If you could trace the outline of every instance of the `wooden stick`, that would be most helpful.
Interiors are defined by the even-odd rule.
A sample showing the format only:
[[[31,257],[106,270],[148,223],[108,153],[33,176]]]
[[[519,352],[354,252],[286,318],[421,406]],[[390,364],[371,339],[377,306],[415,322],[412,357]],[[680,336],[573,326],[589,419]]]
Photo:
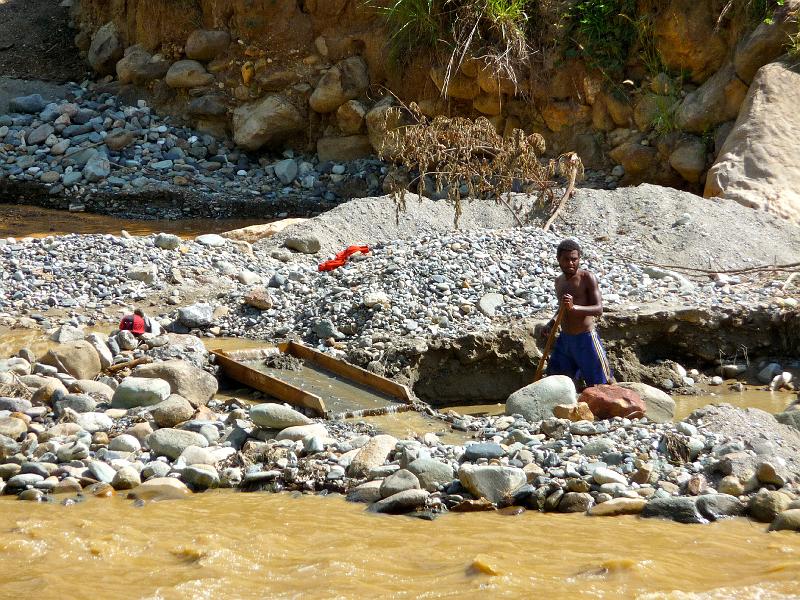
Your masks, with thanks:
[[[564,305],[562,304],[559,309],[547,340],[534,377],[534,382],[540,380],[543,372],[545,362],[550,353],[558,331],[565,309]]]
[[[133,367],[142,364],[146,364],[152,362],[152,357],[145,356],[129,361],[109,366],[106,370],[109,373],[115,373],[121,370],[129,367]]]

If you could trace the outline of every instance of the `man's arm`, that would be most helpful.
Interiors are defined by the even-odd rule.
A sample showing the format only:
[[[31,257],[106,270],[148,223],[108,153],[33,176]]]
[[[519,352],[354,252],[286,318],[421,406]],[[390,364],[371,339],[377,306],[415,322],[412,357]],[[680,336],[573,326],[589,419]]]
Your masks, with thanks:
[[[567,306],[567,310],[576,315],[588,317],[598,317],[602,315],[603,310],[601,292],[596,278],[592,273],[588,273],[584,280],[587,290],[587,305],[575,305],[571,296],[565,295],[564,300]]]

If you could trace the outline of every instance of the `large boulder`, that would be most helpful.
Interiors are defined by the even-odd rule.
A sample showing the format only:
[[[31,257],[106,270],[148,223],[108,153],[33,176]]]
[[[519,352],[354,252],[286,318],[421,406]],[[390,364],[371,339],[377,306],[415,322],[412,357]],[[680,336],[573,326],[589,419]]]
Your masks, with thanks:
[[[424,507],[429,496],[429,492],[419,489],[409,489],[395,494],[372,504],[368,509],[370,512],[392,514],[400,514],[408,512]]]
[[[645,518],[658,518],[672,520],[680,523],[699,524],[709,523],[707,519],[701,515],[698,509],[696,498],[676,497],[669,497],[667,498],[654,498],[649,500],[641,512],[641,516]]]
[[[752,81],[760,67],[774,60],[784,53],[789,35],[797,32],[797,12],[800,7],[800,0],[785,0],[775,11],[772,19],[761,23],[737,45],[734,57],[734,65],[738,77],[748,84]]]
[[[644,402],[637,393],[632,390],[615,385],[597,385],[586,389],[581,394],[578,400],[587,404],[596,419],[609,419],[615,417],[640,418],[644,416],[646,408]]]
[[[218,390],[218,382],[214,376],[186,361],[177,359],[161,362],[157,362],[138,366],[132,373],[135,377],[144,378],[154,378],[166,381],[169,385],[171,393],[179,395],[186,399],[195,407],[207,404]]]
[[[453,481],[454,477],[453,469],[450,465],[434,459],[428,458],[419,458],[408,464],[408,470],[415,475],[416,475],[422,488],[432,492],[437,490],[440,486],[448,484]]]
[[[47,377],[36,390],[32,396],[31,401],[34,406],[40,406],[45,405],[50,406],[56,401],[67,394],[67,390],[63,383],[54,377]]]
[[[800,509],[795,508],[783,511],[776,517],[769,527],[769,531],[777,531],[784,530],[800,532]]]
[[[553,409],[556,405],[565,404],[575,404],[577,398],[574,382],[569,377],[561,375],[546,377],[515,392],[508,397],[506,404],[506,415],[520,414],[527,420],[532,422],[546,419],[553,416]]]
[[[300,441],[309,436],[313,437],[324,438],[328,438],[328,431],[324,424],[320,423],[314,423],[306,425],[297,425],[284,428],[274,437],[278,440],[285,440]]]
[[[724,143],[715,164],[709,169],[704,192],[705,197],[719,196],[730,199],[749,207],[773,211],[785,218],[800,222],[800,161],[796,160],[796,142],[800,135],[800,118],[798,114],[797,91],[800,87],[800,74],[789,63],[775,62],[761,68],[752,83],[734,126]]]
[[[670,166],[678,172],[683,178],[691,183],[697,183],[700,181],[706,165],[706,147],[702,140],[696,137],[692,137],[681,141],[672,152],[669,157]]]
[[[774,491],[762,488],[758,493],[751,497],[748,508],[751,517],[757,521],[769,523],[773,521],[777,515],[783,511],[788,509],[792,501],[791,497],[779,491]]]
[[[447,71],[445,67],[432,67],[429,72],[429,76],[440,93],[450,98],[461,100],[473,100],[481,93],[481,89],[476,79],[468,76],[460,71],[453,72],[448,80],[447,75]]]
[[[148,436],[146,440],[147,446],[151,449],[155,456],[165,456],[175,461],[181,455],[184,450],[190,446],[197,446],[203,448],[208,447],[208,440],[201,434],[190,431],[166,428],[162,428],[157,430]]]
[[[798,430],[800,430],[800,410],[788,410],[777,414],[776,413],[775,417],[778,422],[788,426],[793,427]]]
[[[87,59],[91,67],[99,74],[105,75],[114,73],[116,63],[123,55],[123,47],[120,40],[116,25],[112,22],[108,22],[97,30],[92,39],[90,47],[87,55]]]
[[[32,95],[16,97],[9,100],[8,109],[9,113],[32,114],[38,114],[44,109],[47,103],[40,94],[30,94]]]
[[[477,497],[483,497],[496,504],[511,498],[516,490],[527,483],[527,476],[523,470],[515,467],[493,466],[481,466],[465,463],[459,469],[458,476],[461,483],[470,493]]]
[[[163,428],[171,428],[182,422],[189,420],[193,415],[195,410],[189,401],[177,394],[172,394],[164,400],[154,405],[149,409],[157,426]]]
[[[27,432],[27,425],[24,420],[14,417],[0,417],[0,436],[4,436],[14,440],[18,439]]]
[[[405,469],[401,469],[386,477],[383,481],[379,491],[382,498],[386,498],[393,495],[407,490],[416,489],[420,489],[420,483],[416,475]]]
[[[250,411],[250,419],[258,426],[265,429],[284,429],[291,426],[306,425],[311,424],[313,421],[301,413],[289,407],[283,405],[271,403],[264,403],[252,407]]]
[[[98,355],[102,369],[106,369],[113,364],[113,356],[107,344],[108,338],[105,334],[99,333],[91,333],[86,337],[86,341],[91,344],[96,351]]]
[[[16,454],[20,449],[20,444],[16,442],[13,438],[0,434],[0,461],[4,461]]]
[[[364,93],[369,85],[369,78],[367,66],[363,59],[355,55],[340,62],[325,73],[320,79],[315,89],[309,99],[309,103],[312,109],[319,113],[329,113],[338,109],[342,104],[359,96]]]
[[[697,89],[686,96],[676,112],[676,121],[679,128],[685,131],[702,134],[713,127],[736,117],[748,90],[747,86],[737,76],[733,65],[729,63],[714,74]]]
[[[718,14],[713,11],[712,4],[693,0],[672,0],[664,3],[664,8],[658,12],[653,23],[653,37],[658,55],[668,69],[687,73],[697,83],[702,82],[718,69],[727,55],[728,47],[724,35],[717,26]]]
[[[226,50],[231,40],[231,36],[227,31],[215,30],[195,30],[190,35],[186,43],[185,48],[186,56],[190,59],[201,61],[210,61]]]
[[[181,60],[171,65],[166,74],[165,80],[168,85],[173,88],[192,88],[205,86],[211,84],[214,80],[214,76],[208,73],[202,64],[193,60]]]
[[[362,478],[367,476],[370,470],[376,467],[382,466],[397,444],[397,439],[392,436],[381,434],[373,437],[363,446],[353,458],[347,470],[348,476],[355,478]]]
[[[150,406],[158,404],[170,396],[170,384],[166,381],[161,379],[138,377],[126,377],[115,390],[111,405],[115,408],[122,408],[126,409],[139,406]]]
[[[169,333],[166,334],[167,344],[151,349],[148,354],[156,360],[167,360],[177,358],[187,361],[199,367],[203,367],[207,363],[208,355],[208,351],[200,338],[193,335]]]
[[[340,106],[336,112],[337,124],[341,132],[346,135],[350,135],[358,133],[363,128],[366,111],[362,104],[356,100],[349,100]]]
[[[101,372],[101,362],[98,353],[90,342],[83,340],[62,344],[60,344],[49,351],[40,361],[44,364],[56,367],[61,372],[67,373],[77,379],[93,379]]]
[[[656,388],[643,383],[635,382],[620,382],[617,385],[631,390],[638,394],[645,404],[645,414],[648,419],[654,422],[669,422],[673,420],[675,412],[675,401],[666,393]]]
[[[213,308],[210,304],[204,303],[197,303],[179,309],[177,319],[180,324],[191,329],[196,328],[202,329],[211,326],[213,322]]]
[[[154,57],[140,45],[135,45],[125,49],[125,55],[116,64],[116,71],[119,82],[123,84],[129,84],[131,83],[141,85],[153,80],[164,78],[170,67],[170,63],[162,59],[154,60]]]
[[[235,143],[246,150],[252,151],[281,142],[304,131],[306,126],[306,121],[296,107],[285,98],[277,95],[272,95],[253,103],[240,106],[233,112],[233,130]]]
[[[249,243],[254,243],[262,239],[271,237],[279,233],[289,226],[297,224],[307,220],[304,218],[287,218],[275,222],[250,226],[225,232],[221,234],[224,237],[235,240],[245,241]]]

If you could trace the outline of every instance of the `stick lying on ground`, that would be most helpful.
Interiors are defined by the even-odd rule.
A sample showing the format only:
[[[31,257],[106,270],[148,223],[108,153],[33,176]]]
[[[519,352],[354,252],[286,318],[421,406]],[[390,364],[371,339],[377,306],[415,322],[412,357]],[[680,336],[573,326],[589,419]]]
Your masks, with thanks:
[[[562,304],[559,309],[547,340],[534,377],[534,382],[541,379],[545,363],[550,353],[559,329],[562,318],[565,312],[565,306]]]
[[[123,369],[136,366],[142,364],[146,364],[152,362],[152,358],[145,356],[129,361],[109,366],[106,370],[106,372],[111,373],[115,373]]]

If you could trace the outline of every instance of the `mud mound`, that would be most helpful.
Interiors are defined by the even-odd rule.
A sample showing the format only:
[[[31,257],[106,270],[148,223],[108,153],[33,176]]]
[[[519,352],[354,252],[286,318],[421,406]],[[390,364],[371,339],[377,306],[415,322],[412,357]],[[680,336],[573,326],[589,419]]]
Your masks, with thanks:
[[[0,71],[5,77],[59,82],[74,81],[78,82],[86,77],[87,69],[73,42],[75,32],[68,27],[68,8],[60,7],[60,0],[8,0],[0,3]]]
[[[406,210],[398,212],[392,197],[386,196],[354,199],[308,221],[289,227],[266,242],[268,246],[280,245],[288,237],[312,234],[321,241],[321,254],[332,254],[351,244],[369,244],[397,239],[420,238],[427,235],[446,233],[454,230],[454,206],[444,201],[437,201],[409,194],[406,203]],[[514,216],[508,208],[492,201],[475,201],[465,202],[458,229],[462,230],[504,228],[513,227],[516,223]],[[532,204],[529,198],[521,196],[515,201],[526,207]]]
[[[624,254],[637,260],[648,259],[659,263],[714,270],[766,264],[800,261],[800,229],[772,214],[751,209],[727,199],[706,199],[690,193],[648,184],[638,186],[613,190],[579,189],[554,226],[554,230],[564,235],[577,235],[586,241],[597,240],[616,244]]]
[[[633,263],[646,260],[662,264],[716,270],[765,264],[800,261],[800,229],[770,214],[746,208],[730,200],[708,199],[670,188],[644,184],[639,186],[612,190],[579,189],[554,226],[554,232],[565,237],[577,237],[585,243],[598,242],[608,251],[612,249],[617,257],[630,257]],[[353,200],[302,224],[288,228],[265,244],[279,245],[289,236],[312,234],[320,239],[323,254],[331,254],[348,245],[407,238],[418,238],[435,233],[445,233],[453,230],[453,207],[447,203],[409,195],[405,212],[397,214],[394,202],[389,196]],[[509,209],[491,201],[473,201],[466,204],[459,229],[502,229],[516,226],[517,222]],[[516,194],[511,201],[529,208],[533,199]],[[533,213],[532,224],[542,224],[547,216],[540,210]]]

